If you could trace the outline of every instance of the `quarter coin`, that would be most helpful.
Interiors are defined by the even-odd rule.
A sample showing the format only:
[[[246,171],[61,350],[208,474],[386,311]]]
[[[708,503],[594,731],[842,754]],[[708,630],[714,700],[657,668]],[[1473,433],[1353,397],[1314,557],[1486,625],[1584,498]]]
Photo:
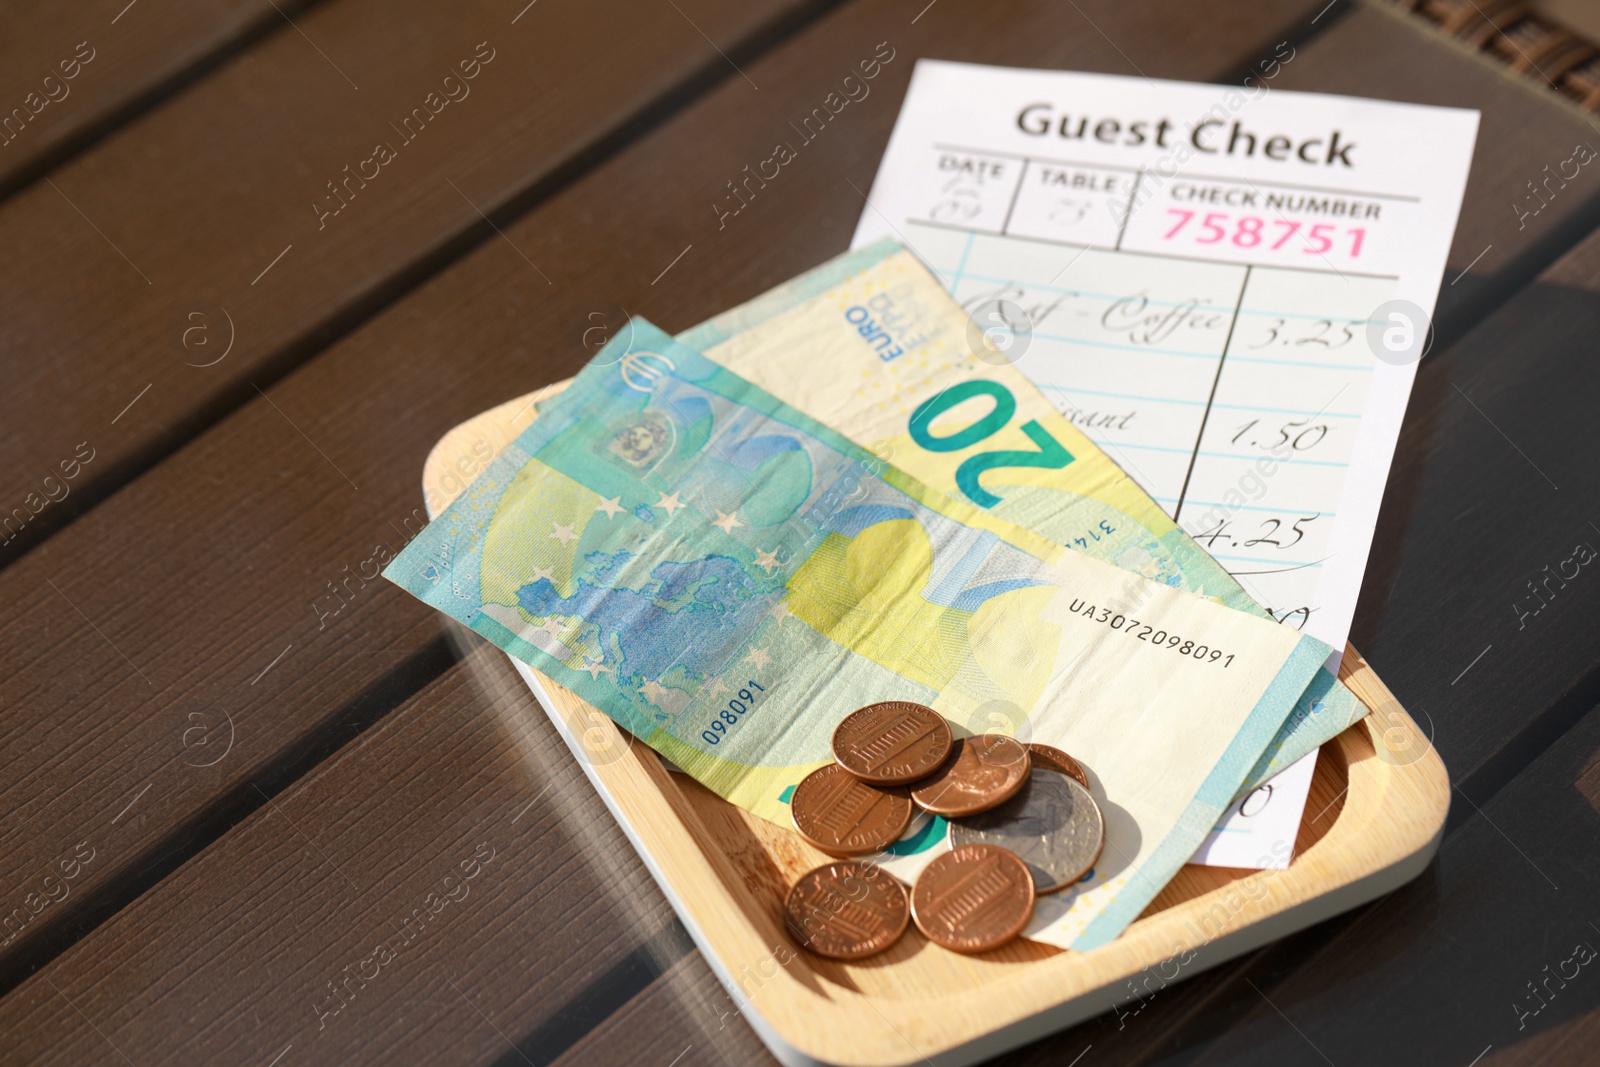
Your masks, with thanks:
[[[952,847],[972,843],[988,843],[1010,849],[1026,864],[1032,875],[1035,892],[1042,895],[1075,883],[1093,867],[1100,855],[1105,843],[1105,825],[1102,812],[1088,790],[1064,773],[1035,764],[1025,787],[1015,797],[994,809],[950,825],[949,838]]]
[[[1043,767],[1066,774],[1087,789],[1091,786],[1087,776],[1082,766],[1072,757],[1060,749],[1055,747],[1038,743],[1028,743],[1033,768]]]
[[[791,798],[791,815],[797,830],[812,845],[832,855],[845,856],[869,854],[886,848],[900,837],[910,820],[914,808],[908,797],[876,788],[858,780],[837,764],[829,764],[809,774],[798,784]]]
[[[1024,745],[1005,735],[985,734],[956,741],[954,754],[937,772],[912,788],[912,798],[925,810],[952,818],[970,816],[997,806],[1014,796],[1027,781],[1030,764],[1029,751]]]
[[[992,844],[968,843],[936,858],[919,876],[911,894],[911,914],[919,930],[933,942],[956,952],[977,953],[1000,947],[1018,936],[1031,916],[1034,903],[1033,879],[1025,863],[1012,852]]]
[[[829,958],[851,960],[864,958],[886,950],[899,939],[910,922],[909,895],[902,884],[875,865],[857,862],[835,862],[815,869],[802,876],[786,897],[786,928],[798,944],[810,951]]]
[[[887,701],[866,706],[847,716],[836,728],[832,740],[832,750],[838,763],[859,779],[873,785],[902,785],[926,777],[944,763],[952,748],[952,734],[944,718],[931,708],[910,701]]]

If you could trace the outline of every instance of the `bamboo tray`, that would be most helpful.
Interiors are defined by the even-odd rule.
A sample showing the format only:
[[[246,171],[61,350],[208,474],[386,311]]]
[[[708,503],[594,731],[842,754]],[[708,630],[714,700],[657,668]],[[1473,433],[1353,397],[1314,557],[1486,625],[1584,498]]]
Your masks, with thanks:
[[[566,689],[513,659],[713,969],[764,1043],[784,1064],[872,1067],[918,1063],[971,1064],[1081,1021],[1241,954],[1395,889],[1424,870],[1439,846],[1451,789],[1440,757],[1356,650],[1347,648],[1339,674],[1373,713],[1322,747],[1293,860],[1287,870],[1262,872],[1187,865],[1119,939],[1085,954],[1024,940],[976,958],[955,954],[927,942],[913,926],[890,952],[855,964],[828,961],[797,950],[785,932],[782,914],[786,891],[799,875],[829,860],[791,833],[725,802],[682,774],[669,773],[655,753]],[[564,383],[494,408],[449,432],[430,453],[422,479],[429,513],[439,511],[535,417],[534,404]]]

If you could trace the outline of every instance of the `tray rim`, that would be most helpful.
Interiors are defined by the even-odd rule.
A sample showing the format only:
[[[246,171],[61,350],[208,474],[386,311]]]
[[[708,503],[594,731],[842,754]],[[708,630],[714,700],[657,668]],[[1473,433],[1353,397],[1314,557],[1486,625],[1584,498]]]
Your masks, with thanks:
[[[836,997],[822,998],[781,968],[751,997],[736,983],[737,970],[770,958],[769,942],[747,921],[730,888],[742,881],[727,856],[711,855],[698,842],[712,837],[653,750],[634,744],[614,763],[597,765],[583,755],[582,730],[617,730],[601,713],[530,667],[508,656],[568,745],[723,986],[763,1042],[786,1067],[898,1067],[921,1062],[953,1067],[980,1061],[1135,1000],[1135,992],[1112,989],[1185,951],[1194,952],[1176,982],[1389,892],[1422,873],[1438,848],[1448,807],[1449,785],[1442,762],[1430,746],[1412,763],[1384,761],[1379,730],[1414,729],[1415,724],[1393,703],[1379,716],[1370,715],[1327,744],[1341,747],[1351,781],[1344,807],[1325,836],[1282,871],[1256,872],[1136,921],[1120,938],[1089,952],[1063,951],[1046,959],[1007,964],[1010,976],[935,999],[877,998],[823,982]],[[1210,910],[1237,884],[1252,877],[1268,891],[1231,912],[1238,925],[1202,942],[1184,935],[1184,926]],[[1432,799],[1398,827],[1374,827],[1373,820],[1389,814],[1381,798],[1401,783],[1422,787],[1419,799]],[[951,1018],[985,1014],[995,1025],[954,1038],[929,1034]],[[1356,653],[1348,650],[1341,672],[1353,663],[1377,686],[1383,685]],[[1046,987],[1067,988],[1078,987],[1060,997],[1031,995]]]
[[[1062,951],[1041,959],[1007,962],[980,985],[935,998],[883,997],[846,989],[803,965],[809,958],[789,945],[774,917],[761,932],[732,890],[743,881],[727,855],[699,844],[713,840],[696,810],[650,748],[626,744],[612,720],[532,668],[509,655],[725,989],[770,1051],[788,1067],[895,1067],[912,1063],[968,1065],[1135,1000],[1131,978],[1185,954],[1176,982],[1390,891],[1422,873],[1438,848],[1450,800],[1449,776],[1431,744],[1415,744],[1421,732],[1360,654],[1347,646],[1338,674],[1372,712],[1323,747],[1337,747],[1348,776],[1343,805],[1327,833],[1282,871],[1253,872],[1137,920],[1116,940],[1088,952]],[[481,445],[495,455],[533,419],[535,402],[566,387],[560,382],[491,409],[451,429],[433,448],[424,467],[423,496],[432,515],[487,464]],[[587,759],[581,736],[596,729],[625,751],[612,763]],[[782,944],[791,955],[748,996],[736,975],[772,960]],[[1186,931],[1220,904],[1226,916],[1220,931],[1200,941]],[[1227,895],[1248,881],[1267,889],[1232,909],[1221,903]],[[799,960],[817,990],[795,978],[788,966]],[[456,476],[456,491],[445,487],[444,475]]]

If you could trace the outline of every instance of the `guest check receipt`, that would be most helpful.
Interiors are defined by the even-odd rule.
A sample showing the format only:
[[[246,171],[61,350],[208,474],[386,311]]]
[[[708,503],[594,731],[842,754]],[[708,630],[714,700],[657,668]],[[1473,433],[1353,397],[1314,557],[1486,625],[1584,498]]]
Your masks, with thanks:
[[[1392,457],[1416,367],[1432,337],[1429,325],[1468,174],[1479,114],[1469,111],[1273,90],[1263,82],[1225,86],[920,60],[854,237],[856,247],[890,235],[909,247],[933,270],[997,350],[1114,459],[1274,617],[1343,651]]]

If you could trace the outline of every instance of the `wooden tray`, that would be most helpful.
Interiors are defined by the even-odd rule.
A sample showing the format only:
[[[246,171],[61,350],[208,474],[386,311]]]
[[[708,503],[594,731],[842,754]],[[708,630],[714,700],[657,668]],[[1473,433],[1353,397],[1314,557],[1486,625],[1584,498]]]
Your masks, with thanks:
[[[616,727],[604,714],[532,669],[513,659],[743,1015],[779,1060],[788,1065],[966,1064],[987,1058],[1151,992],[1394,889],[1421,872],[1437,849],[1449,803],[1450,783],[1438,754],[1356,651],[1347,649],[1339,674],[1374,713],[1322,747],[1292,863],[1283,871],[1251,871],[1187,865],[1118,939],[1085,954],[1023,940],[978,958],[955,954],[927,942],[913,926],[890,952],[854,965],[825,960],[796,949],[783,929],[782,906],[788,888],[800,874],[829,860],[793,834],[728,804],[683,774],[669,773],[652,750]],[[566,383],[495,408],[449,432],[429,455],[423,487],[430,513],[440,510],[534,418],[534,403]]]

